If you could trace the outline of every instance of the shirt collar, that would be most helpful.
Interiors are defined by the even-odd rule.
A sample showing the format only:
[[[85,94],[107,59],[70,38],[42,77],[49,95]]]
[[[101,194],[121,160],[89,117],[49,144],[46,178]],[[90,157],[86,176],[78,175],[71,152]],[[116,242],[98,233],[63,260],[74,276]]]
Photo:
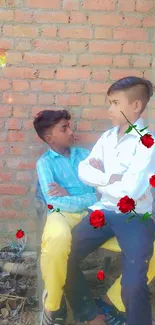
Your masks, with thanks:
[[[55,151],[50,148],[50,150],[49,150],[51,155],[52,155],[53,158],[57,157],[61,157],[64,156],[59,153]],[[75,156],[77,148],[75,147],[71,147],[70,150],[71,158],[73,159]]]

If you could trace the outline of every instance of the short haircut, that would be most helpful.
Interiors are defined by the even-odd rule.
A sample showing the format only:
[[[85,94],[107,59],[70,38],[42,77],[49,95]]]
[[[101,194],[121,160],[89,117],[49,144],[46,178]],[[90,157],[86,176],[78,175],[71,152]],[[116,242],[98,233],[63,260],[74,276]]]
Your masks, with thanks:
[[[148,102],[153,95],[154,87],[152,83],[148,80],[142,78],[131,76],[129,76],[121,79],[112,84],[108,90],[107,93],[108,96],[117,91],[123,91],[127,92],[130,103],[136,100],[141,100],[142,102],[143,107],[142,110],[144,110]]]
[[[47,129],[53,127],[57,124],[63,119],[67,120],[68,122],[71,118],[71,116],[67,110],[46,110],[39,112],[34,119],[33,124],[36,131],[38,135],[41,139],[45,141],[45,136]]]

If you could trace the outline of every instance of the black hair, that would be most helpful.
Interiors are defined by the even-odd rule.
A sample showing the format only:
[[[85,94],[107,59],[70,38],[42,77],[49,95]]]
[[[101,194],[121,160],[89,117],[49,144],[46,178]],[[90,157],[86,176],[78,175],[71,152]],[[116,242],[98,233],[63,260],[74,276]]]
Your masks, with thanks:
[[[53,127],[57,124],[63,119],[67,120],[68,122],[71,118],[71,116],[67,110],[46,110],[39,112],[34,119],[33,124],[36,131],[38,135],[41,139],[45,141],[44,137],[47,129]]]
[[[147,103],[153,95],[154,87],[152,83],[150,81],[143,78],[141,78],[133,76],[129,76],[129,77],[122,78],[117,81],[111,85],[107,92],[108,97],[111,93],[112,93],[116,91],[124,91],[129,90],[133,88],[135,88],[136,92],[135,91],[135,96],[130,96],[133,97],[133,100],[137,99],[141,99],[143,103],[143,107],[144,109]]]

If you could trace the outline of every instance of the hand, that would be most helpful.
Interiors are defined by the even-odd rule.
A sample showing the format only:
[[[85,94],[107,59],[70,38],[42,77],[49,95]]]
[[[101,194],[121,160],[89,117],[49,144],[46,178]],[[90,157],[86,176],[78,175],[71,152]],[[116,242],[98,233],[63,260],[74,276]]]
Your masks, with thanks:
[[[48,192],[49,197],[50,196],[61,197],[66,196],[70,196],[70,195],[66,190],[66,189],[62,187],[58,184],[55,182],[53,183],[51,183],[47,186],[52,187]]]
[[[104,167],[102,163],[99,159],[92,158],[89,160],[89,164],[96,169],[98,169],[103,172],[105,172]]]
[[[121,181],[121,180],[123,176],[124,175],[114,174],[112,175],[111,176],[109,182],[109,184],[112,184],[117,181]]]

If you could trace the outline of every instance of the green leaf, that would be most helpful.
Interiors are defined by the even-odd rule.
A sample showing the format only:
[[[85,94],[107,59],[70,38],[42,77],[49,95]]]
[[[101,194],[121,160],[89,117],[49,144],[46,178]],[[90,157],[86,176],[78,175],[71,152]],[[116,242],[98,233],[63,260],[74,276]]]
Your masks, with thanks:
[[[137,126],[138,125],[133,125],[133,128],[136,128]]]
[[[131,126],[129,126],[127,130],[126,129],[125,133],[128,134],[132,131],[133,127]]]
[[[148,126],[144,128],[139,131],[142,132],[147,129],[148,129]]]
[[[135,215],[133,215],[129,217],[126,221],[127,223],[134,218],[135,218]]]
[[[57,211],[55,212],[60,212],[60,208],[59,208],[55,210]]]
[[[151,214],[147,212],[139,219],[143,222],[144,221],[145,221],[149,220],[152,215],[153,214]]]

